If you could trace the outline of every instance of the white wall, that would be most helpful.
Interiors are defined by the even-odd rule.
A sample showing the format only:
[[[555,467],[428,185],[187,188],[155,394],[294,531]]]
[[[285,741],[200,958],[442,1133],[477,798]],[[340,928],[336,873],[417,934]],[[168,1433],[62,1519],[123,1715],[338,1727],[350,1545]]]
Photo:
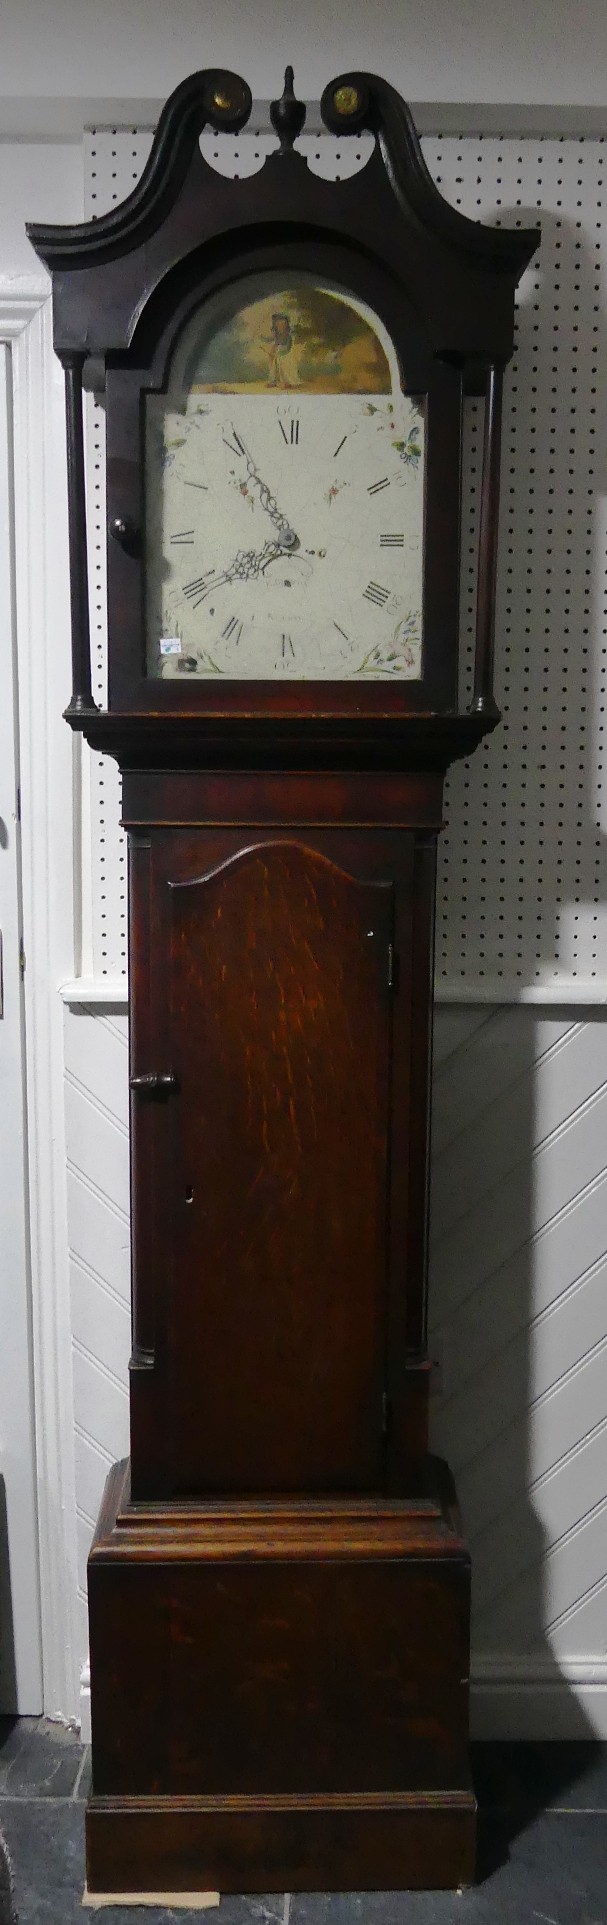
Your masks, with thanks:
[[[607,100],[607,11],[602,0],[553,0],[544,6],[519,0],[430,0],[406,7],[401,0],[344,0],[330,8],[321,0],[254,0],[172,0],[108,0],[96,7],[69,0],[4,0],[0,25],[0,84],[5,101],[22,102],[24,115],[32,114],[31,99],[99,96],[159,100],[189,71],[209,64],[226,64],[245,74],[257,99],[275,94],[286,60],[294,63],[299,89],[315,97],[336,71],[359,65],[384,72],[414,101],[535,103],[603,107]]]
[[[0,141],[0,276],[4,279],[33,274],[40,281],[43,270],[28,241],[25,231],[25,221],[34,219],[73,222],[82,218],[83,194],[81,153],[78,145],[58,142]]]
[[[71,865],[72,747],[59,715],[69,689],[69,618],[63,381],[51,349],[50,286],[25,239],[24,222],[43,203],[48,215],[60,209],[63,220],[78,219],[83,204],[79,149],[0,143],[0,336],[9,342],[12,403],[9,419],[13,444],[11,537],[19,704],[25,1020],[27,1068],[27,1154],[31,1210],[26,1304],[21,1319],[16,1301],[11,1340],[27,1328],[32,1337],[35,1389],[36,1467],[45,1708],[52,1714],[74,1715],[78,1705],[75,1581],[76,1552],[67,1263],[67,1231],[61,1010],[55,985],[74,965],[72,869]],[[29,1519],[12,1520],[11,1565],[16,1554],[15,1533],[24,1541]],[[31,1698],[32,1678],[23,1681],[19,1700],[25,1710],[39,1708]],[[24,1357],[15,1360],[24,1372]]]

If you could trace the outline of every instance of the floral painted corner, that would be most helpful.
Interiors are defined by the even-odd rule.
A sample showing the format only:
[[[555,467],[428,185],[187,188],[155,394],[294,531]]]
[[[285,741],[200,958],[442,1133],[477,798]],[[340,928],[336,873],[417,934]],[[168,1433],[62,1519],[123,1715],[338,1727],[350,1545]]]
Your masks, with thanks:
[[[392,445],[405,467],[416,472],[422,456],[423,448],[423,411],[417,404],[410,404],[415,417],[405,434],[397,432],[396,410],[393,401],[387,406],[366,401],[363,412],[371,416],[378,415],[377,427],[381,431],[388,430]]]
[[[411,679],[421,675],[421,611],[411,611],[397,622],[391,636],[385,641],[374,646],[365,656],[353,673],[357,676],[401,675]]]

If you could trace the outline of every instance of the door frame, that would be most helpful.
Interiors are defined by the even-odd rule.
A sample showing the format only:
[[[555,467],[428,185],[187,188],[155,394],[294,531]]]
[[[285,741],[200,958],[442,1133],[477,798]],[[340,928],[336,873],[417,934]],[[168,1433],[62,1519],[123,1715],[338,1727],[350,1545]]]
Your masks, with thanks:
[[[63,1009],[58,985],[74,972],[74,814],[75,772],[72,742],[60,716],[70,688],[69,600],[63,378],[53,351],[50,286],[45,276],[0,277],[0,340],[10,347],[12,370],[15,589],[21,790],[22,915],[23,919],[29,1254],[44,1714],[70,1722],[78,1717],[79,1691],[76,1624],[77,1580],[71,1345],[67,1221],[67,1183],[63,1089]]]
[[[37,1715],[42,1709],[42,1664],[30,1289],[29,1285],[25,1081],[25,1033],[22,958],[22,918],[18,738],[18,700],[15,620],[12,359],[10,346],[0,340],[0,639],[2,699],[0,709],[0,894],[2,1001],[0,1028],[0,1210],[1,1260],[0,1293],[0,1536],[1,1540],[0,1661],[1,1710],[5,1715]]]

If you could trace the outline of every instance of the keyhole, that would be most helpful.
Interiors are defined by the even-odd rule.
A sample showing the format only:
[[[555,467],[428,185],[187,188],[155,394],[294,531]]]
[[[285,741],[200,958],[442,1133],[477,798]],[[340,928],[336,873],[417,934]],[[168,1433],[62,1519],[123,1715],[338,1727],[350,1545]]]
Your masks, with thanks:
[[[191,1204],[193,1200],[194,1193],[192,1185],[187,1185],[185,1193],[185,1198],[186,1204]]]

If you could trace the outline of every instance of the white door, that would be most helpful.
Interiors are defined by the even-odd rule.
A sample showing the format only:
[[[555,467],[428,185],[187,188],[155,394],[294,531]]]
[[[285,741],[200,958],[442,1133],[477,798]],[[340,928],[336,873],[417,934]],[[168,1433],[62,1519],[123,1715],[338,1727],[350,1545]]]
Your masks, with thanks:
[[[42,1682],[35,1453],[27,1227],[24,1003],[21,961],[20,867],[18,740],[18,698],[14,606],[14,557],[12,503],[12,433],[10,348],[0,343],[0,928],[1,950],[0,1029],[0,1712],[40,1713],[42,1706]]]

